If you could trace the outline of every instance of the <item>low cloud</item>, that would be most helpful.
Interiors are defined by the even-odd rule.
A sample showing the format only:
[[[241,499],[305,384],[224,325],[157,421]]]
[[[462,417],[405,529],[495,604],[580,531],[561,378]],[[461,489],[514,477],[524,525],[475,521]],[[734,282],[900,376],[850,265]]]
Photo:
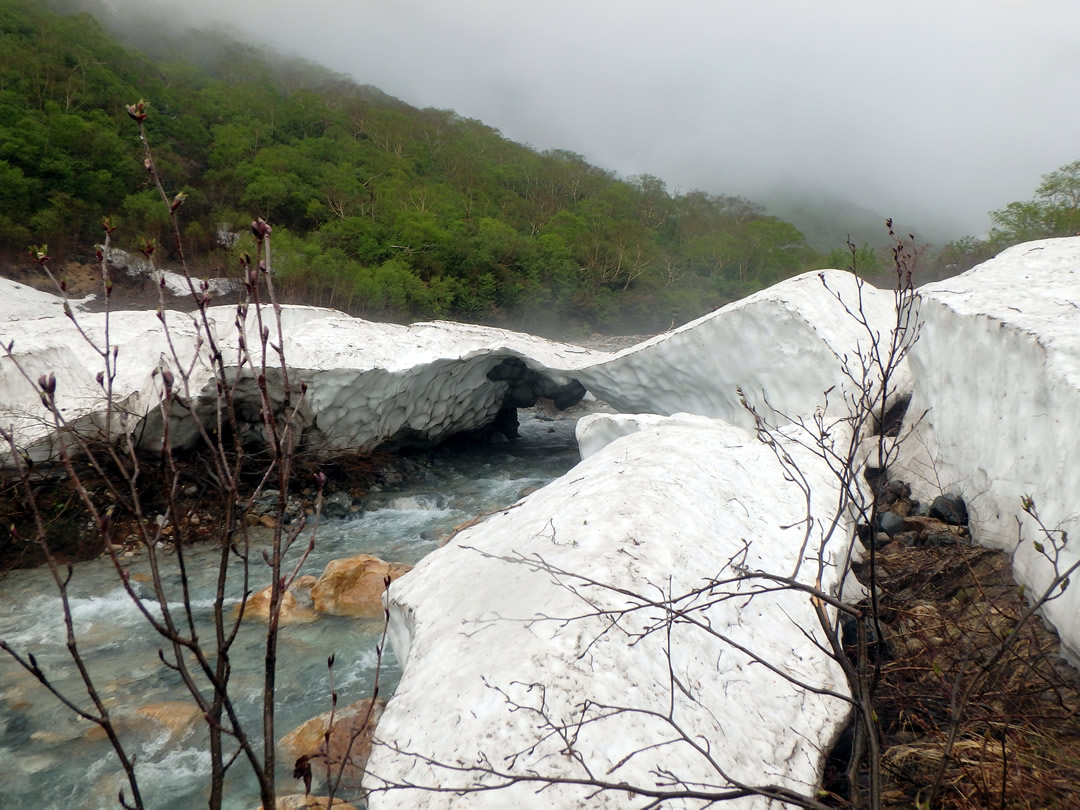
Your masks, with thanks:
[[[847,0],[735,2],[728,0],[548,0],[542,3],[510,0],[309,0],[304,2],[186,0],[185,8],[194,23],[230,27],[232,33],[326,65],[420,107],[450,108],[500,129],[508,137],[542,148],[566,148],[621,174],[650,173],[663,177],[670,187],[744,194],[754,199],[787,187],[837,197],[940,233],[980,233],[988,227],[987,210],[1030,196],[1041,175],[1080,157],[1080,4],[1074,0],[913,2],[889,7]],[[137,0],[111,0],[121,13]]]

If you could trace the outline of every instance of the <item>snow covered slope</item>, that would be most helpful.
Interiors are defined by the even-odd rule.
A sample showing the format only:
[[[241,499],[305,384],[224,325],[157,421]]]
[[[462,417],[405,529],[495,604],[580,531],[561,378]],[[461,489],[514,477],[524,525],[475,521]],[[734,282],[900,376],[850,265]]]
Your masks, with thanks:
[[[1032,592],[1041,592],[1052,579],[1052,568],[1032,544],[1038,539],[1049,552],[1050,545],[1021,507],[1021,496],[1031,496],[1046,527],[1066,529],[1073,538],[1080,537],[1080,466],[1074,456],[1080,447],[1080,237],[1021,244],[960,276],[922,287],[924,325],[909,360],[916,388],[908,414],[927,412],[914,439],[906,443],[908,462],[913,486],[924,495],[955,489],[967,499],[975,540],[985,545],[1008,549],[1017,547],[1017,516],[1024,527],[1014,563],[1015,575]],[[1073,586],[1045,609],[1074,656],[1080,657],[1080,576],[1073,576]],[[1062,567],[1080,561],[1080,548],[1074,538],[1061,553]]]
[[[48,301],[43,300],[36,316],[0,323],[0,342],[11,343],[11,354],[22,370],[6,355],[0,357],[0,425],[14,429],[18,444],[39,459],[50,456],[54,431],[39,398],[36,382],[41,375],[56,375],[56,402],[68,423],[88,437],[104,431],[105,390],[96,380],[97,373],[105,370],[105,358],[79,333],[71,320],[62,315],[46,315]],[[160,402],[160,383],[152,376],[171,353],[155,312],[130,312],[114,316],[109,326],[109,344],[117,349],[113,392],[116,407],[109,429],[114,436],[124,429],[133,430],[145,414]],[[186,361],[194,357],[197,337],[190,318],[176,313],[167,313],[177,354]],[[79,313],[78,322],[97,346],[105,347],[105,322],[101,314]],[[20,293],[0,280],[0,300]],[[201,383],[210,377],[208,368],[197,363],[194,370]],[[60,311],[61,301],[52,296],[52,312]]]
[[[61,303],[57,296],[51,293],[39,290],[16,281],[7,279],[0,279],[0,321],[17,321],[56,316],[61,313]],[[76,312],[95,297],[91,295],[82,300],[72,300],[71,305]]]
[[[767,416],[766,392],[772,405],[793,416],[809,416],[821,403],[824,390],[834,388],[833,403],[848,386],[840,357],[869,342],[868,331],[847,314],[834,292],[853,310],[860,305],[860,294],[849,274],[827,271],[796,277],[614,356],[495,328],[440,322],[404,326],[366,322],[331,310],[296,306],[282,307],[285,354],[293,389],[306,382],[309,394],[300,412],[306,442],[330,448],[369,447],[388,442],[434,442],[456,432],[488,426],[504,407],[531,405],[541,395],[569,405],[587,389],[625,411],[661,414],[692,412],[752,427],[751,417],[738,402],[737,387]],[[162,430],[155,408],[162,390],[154,372],[167,366],[179,380],[179,368],[192,368],[188,394],[196,410],[212,419],[215,391],[205,327],[190,315],[169,311],[166,317],[175,337],[171,348],[154,312],[113,312],[109,338],[119,352],[114,392],[147,445],[157,444]],[[15,354],[33,379],[54,372],[61,404],[69,420],[88,427],[102,422],[103,391],[94,378],[105,362],[76,332],[74,324],[60,313],[61,304],[42,293],[0,279],[0,300],[24,302],[33,319],[12,320],[0,328],[0,340],[15,340]],[[37,443],[36,456],[48,455],[51,431],[34,389],[5,357],[0,360],[0,400],[5,404],[4,425],[14,425],[24,446]],[[210,307],[210,332],[233,367],[239,354],[235,307]],[[877,330],[887,331],[892,317],[892,295],[864,285],[860,306]],[[261,432],[257,392],[250,381],[239,388],[241,414],[249,417],[248,431]],[[174,445],[183,446],[196,440],[195,423],[174,409],[171,428]],[[79,323],[100,347],[105,342],[104,314],[79,314]],[[268,364],[269,393],[279,402],[284,394],[276,353]],[[247,346],[259,353],[258,327],[250,311],[244,325]],[[272,344],[277,342],[276,326],[268,319]]]
[[[805,593],[751,594],[751,581],[739,578],[739,570],[792,575],[801,556],[806,503],[800,490],[785,480],[774,453],[744,430],[702,417],[590,417],[594,427],[607,420],[609,437],[623,433],[559,480],[457,537],[390,587],[391,641],[405,673],[377,728],[378,744],[369,762],[366,786],[495,784],[503,781],[471,769],[484,761],[503,773],[576,779],[592,775],[611,784],[664,785],[653,771],[659,767],[694,785],[771,784],[813,796],[823,751],[847,718],[845,702],[809,692],[784,679],[784,674],[825,689],[847,691],[842,670],[804,635],[804,631],[824,642]],[[597,794],[593,788],[561,783],[538,793],[539,784],[527,782],[508,788],[460,795],[403,790],[374,793],[369,808],[634,808],[652,801],[616,789]],[[712,577],[734,577],[726,589],[734,595],[693,614],[717,633],[676,623],[668,640],[661,610],[646,608],[622,617],[617,628],[590,612],[614,610],[699,587]],[[816,514],[825,516],[838,495],[836,481],[818,463],[791,447],[808,475]],[[820,575],[825,589],[837,585],[837,567],[827,565]],[[573,756],[566,756],[567,742],[545,726],[545,718],[572,737]],[[798,578],[811,583],[819,575],[816,563],[805,563]],[[839,532],[828,549],[842,556],[850,538]],[[759,797],[734,802],[737,807],[775,807]],[[691,740],[656,746],[677,736],[676,724]],[[701,801],[674,801],[665,807],[701,807]],[[768,663],[754,663],[739,645]],[[588,584],[588,580],[624,590],[619,592]],[[820,538],[814,537],[807,553],[812,557]],[[657,632],[637,638],[650,625]]]
[[[866,350],[871,342],[870,332],[847,311],[862,311],[874,332],[885,336],[895,322],[894,293],[863,284],[860,289],[851,273],[827,269],[793,277],[636,346],[578,372],[578,378],[593,393],[622,412],[671,414],[679,412],[698,413],[752,429],[753,418],[740,403],[735,389],[741,387],[748,401],[766,418],[778,411],[793,416],[810,416],[824,401],[824,391],[833,389],[828,402],[846,412],[842,393],[852,389],[843,367],[845,354],[856,371],[855,349]],[[891,396],[910,393],[910,380],[903,364],[896,375]]]
[[[589,350],[498,329],[447,323],[420,323],[409,327],[363,321],[332,310],[293,306],[282,308],[282,329],[294,399],[302,381],[308,385],[308,396],[300,414],[307,441],[330,447],[370,447],[387,441],[431,441],[491,423],[505,403],[530,406],[541,395],[571,403],[585,392],[565,371],[596,357]],[[34,384],[40,375],[55,374],[58,403],[69,422],[90,432],[103,426],[104,392],[95,375],[106,367],[104,359],[61,312],[61,299],[0,279],[0,300],[25,302],[32,317],[0,322],[0,341],[13,343],[12,353],[25,372],[25,377],[8,357],[0,357],[0,418],[39,459],[50,454],[52,431]],[[161,421],[156,408],[162,393],[158,369],[169,368],[180,382],[180,368],[190,369],[190,398],[197,410],[212,420],[214,385],[205,326],[193,315],[168,310],[165,316],[171,330],[172,346],[155,312],[115,312],[110,315],[108,341],[117,351],[114,399],[128,416],[125,429],[139,428],[142,441],[151,446],[160,441]],[[230,367],[236,368],[239,351],[236,307],[213,307],[208,310],[210,330]],[[261,430],[257,392],[252,382],[240,386],[238,411],[249,418],[250,430]],[[104,313],[78,314],[78,323],[97,347],[106,345]],[[177,447],[196,440],[195,426],[179,408],[173,411],[172,440]],[[277,357],[271,353],[267,376],[271,395],[280,401],[284,389]],[[243,331],[259,365],[259,328],[250,310]],[[277,329],[266,313],[272,343],[277,343]],[[118,418],[110,425],[114,434],[123,429]]]

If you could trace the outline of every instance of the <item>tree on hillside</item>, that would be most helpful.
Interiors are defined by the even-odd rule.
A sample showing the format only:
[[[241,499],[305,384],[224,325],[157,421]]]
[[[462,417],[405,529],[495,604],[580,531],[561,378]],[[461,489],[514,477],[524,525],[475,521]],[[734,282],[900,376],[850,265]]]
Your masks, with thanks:
[[[538,150],[508,140],[493,128],[446,110],[416,108],[307,61],[285,58],[233,41],[219,32],[168,30],[137,13],[102,17],[143,52],[123,47],[86,13],[64,17],[48,9],[84,10],[90,0],[0,0],[0,252],[20,256],[28,243],[48,244],[61,266],[98,238],[98,217],[113,216],[121,243],[157,239],[162,262],[179,260],[141,161],[132,158],[125,111],[116,98],[148,98],[157,112],[145,122],[155,147],[155,169],[170,197],[183,191],[193,270],[223,265],[213,234],[241,229],[249,213],[264,217],[297,244],[279,268],[281,287],[291,302],[348,304],[351,313],[403,320],[445,315],[530,329],[658,330],[696,316],[782,277],[820,265],[800,232],[743,198],[696,191],[672,194],[661,179],[647,173],[623,180],[568,149]]]
[[[1027,241],[1080,234],[1080,160],[1076,160],[1044,175],[1031,200],[1010,202],[1005,207],[988,212],[993,225],[987,238],[968,236],[950,243],[942,248],[920,275],[923,281],[936,280],[963,272],[992,257],[1004,249]]]
[[[1041,184],[1036,190],[1034,199],[1026,202],[1011,202],[1003,209],[989,212],[994,225],[990,241],[1002,247],[1033,239],[1072,235],[1080,232],[1080,159],[1043,176]]]

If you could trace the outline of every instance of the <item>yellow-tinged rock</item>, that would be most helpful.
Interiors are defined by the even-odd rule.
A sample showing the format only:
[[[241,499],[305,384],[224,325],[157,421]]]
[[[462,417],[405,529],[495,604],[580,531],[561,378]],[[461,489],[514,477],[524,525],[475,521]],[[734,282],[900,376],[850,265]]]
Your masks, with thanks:
[[[327,797],[313,796],[301,794],[294,794],[276,798],[276,810],[327,810],[328,806]],[[335,796],[332,804],[333,810],[357,810],[354,806]],[[261,804],[257,810],[264,810]]]
[[[156,729],[163,727],[168,730],[170,744],[186,736],[196,728],[202,718],[202,713],[195,703],[187,701],[164,701],[141,706],[132,713],[113,713],[112,721],[115,729],[122,734],[133,734],[141,736],[150,736],[156,733]],[[105,740],[107,736],[103,728],[94,723],[83,735],[87,740]]]
[[[136,714],[149,719],[169,729],[171,741],[181,738],[194,728],[203,715],[198,706],[192,702],[186,701],[164,701],[143,706],[136,710]]]
[[[325,779],[329,775],[336,775],[344,762],[342,786],[358,789],[371,749],[374,730],[385,706],[385,700],[366,698],[332,712],[326,712],[307,721],[280,739],[279,744],[284,763],[291,766],[300,757],[308,757],[314,776]],[[333,721],[327,750],[326,735],[332,717]]]
[[[373,617],[383,613],[382,596],[385,589],[385,579],[388,575],[392,581],[410,570],[411,566],[387,562],[370,555],[359,555],[354,557],[330,561],[318,581],[312,589],[313,604],[316,611],[342,616]]]
[[[317,618],[317,614],[312,610],[310,593],[317,580],[313,575],[306,575],[298,578],[282,596],[279,624],[283,626],[311,622]],[[257,619],[268,622],[270,606],[270,585],[263,589],[250,595],[245,605],[243,613],[245,619]],[[238,603],[234,609],[234,615],[241,611]]]

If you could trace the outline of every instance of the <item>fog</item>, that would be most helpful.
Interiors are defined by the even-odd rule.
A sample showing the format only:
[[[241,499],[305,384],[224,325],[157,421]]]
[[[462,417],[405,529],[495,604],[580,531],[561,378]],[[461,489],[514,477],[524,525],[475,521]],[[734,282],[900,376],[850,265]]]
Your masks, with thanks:
[[[774,198],[780,189],[845,200],[947,237],[986,231],[988,210],[1031,196],[1042,175],[1080,156],[1080,4],[1073,0],[958,0],[886,4],[843,0],[758,0],[452,0],[186,0],[182,7],[201,23],[227,27],[235,36],[322,63],[420,107],[450,108],[500,129],[507,137],[541,148],[567,148],[622,176],[648,172],[664,178],[671,189],[743,194],[753,199]],[[122,13],[128,3],[145,10],[149,0],[110,0]],[[178,3],[171,2],[165,20],[178,25]]]

